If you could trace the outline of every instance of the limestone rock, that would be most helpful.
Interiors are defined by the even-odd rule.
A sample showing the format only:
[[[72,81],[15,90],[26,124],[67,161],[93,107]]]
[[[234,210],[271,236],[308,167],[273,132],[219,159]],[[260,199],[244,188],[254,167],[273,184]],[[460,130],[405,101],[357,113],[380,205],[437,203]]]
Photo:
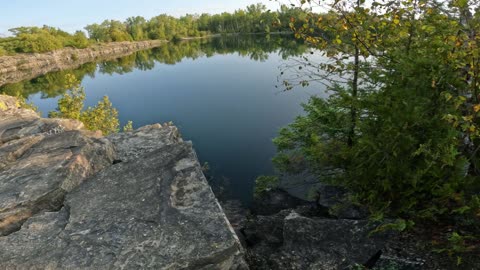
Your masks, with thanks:
[[[190,143],[179,143],[174,145],[168,145],[131,162],[123,162],[108,168],[89,180],[67,196],[62,210],[58,213],[47,213],[29,221],[20,231],[0,239],[2,250],[0,257],[0,265],[15,265],[20,269],[29,269],[33,267],[61,269],[81,268],[86,269],[246,269],[242,257],[241,248],[202,173]]]
[[[244,260],[242,247],[205,178],[190,142],[183,142],[174,126],[151,125],[131,132],[103,138],[98,133],[82,130],[82,124],[71,120],[55,119],[42,119],[32,111],[19,108],[17,104],[5,96],[0,96],[6,109],[0,112],[0,236],[0,269],[220,269],[249,269]]]
[[[115,146],[118,160],[123,162],[136,159],[142,155],[160,148],[166,145],[182,142],[182,140],[178,130],[175,126],[166,125],[163,127],[159,124],[155,124],[142,127],[136,130],[130,132],[111,134],[108,138]]]
[[[7,110],[0,111],[0,235],[5,235],[19,229],[23,222],[33,215],[45,211],[55,210],[61,207],[64,195],[79,185],[89,176],[110,165],[113,160],[113,147],[109,141],[94,136],[89,132],[81,130],[84,125],[75,120],[57,119],[42,119],[34,112],[30,110],[19,108],[17,103],[12,101],[12,97],[0,96],[0,102],[7,105]]]

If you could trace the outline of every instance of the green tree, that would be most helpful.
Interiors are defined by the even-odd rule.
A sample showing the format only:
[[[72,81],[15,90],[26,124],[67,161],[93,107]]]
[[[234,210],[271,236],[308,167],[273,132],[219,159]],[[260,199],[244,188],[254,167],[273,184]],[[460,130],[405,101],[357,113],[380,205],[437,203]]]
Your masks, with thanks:
[[[137,16],[135,17],[131,17],[126,19],[127,32],[128,32],[133,39],[137,41],[141,40],[145,40],[147,37],[145,33],[146,24],[146,20],[142,17],[141,16]]]
[[[118,132],[119,130],[118,111],[114,108],[113,108],[112,104],[107,96],[104,96],[102,100],[94,107],[90,107],[82,113],[80,119],[85,125],[87,129],[92,130],[100,130],[105,135]]]
[[[281,169],[295,168],[296,160],[305,160],[309,166],[321,179],[346,187],[353,192],[357,200],[366,204],[376,216],[389,215],[416,220],[435,220],[447,218],[452,215],[478,221],[479,208],[476,203],[480,189],[478,168],[479,150],[478,118],[480,110],[476,95],[477,75],[476,64],[479,54],[476,44],[477,13],[468,15],[475,8],[469,1],[451,1],[447,8],[434,1],[407,1],[399,2],[375,1],[369,5],[361,1],[302,1],[308,4],[329,7],[326,14],[320,15],[310,12],[299,27],[297,18],[291,18],[290,25],[298,37],[324,51],[325,62],[313,63],[308,58],[297,66],[308,74],[318,74],[315,78],[310,77],[285,84],[289,90],[295,84],[306,85],[312,80],[328,81],[332,95],[325,102],[314,98],[306,107],[307,115],[299,118],[286,129],[282,130],[275,141],[281,153],[274,159]],[[332,168],[334,174],[324,172]]]
[[[41,27],[19,27],[10,30],[15,37],[0,38],[0,55],[19,53],[46,52],[66,47],[85,48],[95,42],[112,42],[149,40],[180,40],[186,37],[198,37],[210,34],[224,34],[239,33],[243,34],[281,32],[291,32],[289,24],[291,18],[296,18],[295,27],[300,28],[308,17],[308,12],[300,8],[282,5],[280,11],[270,11],[262,4],[255,4],[231,13],[226,12],[212,15],[208,14],[196,15],[187,14],[178,18],[163,14],[154,17],[149,20],[139,16],[129,17],[125,21],[111,20],[105,20],[100,24],[96,23],[88,25],[84,28],[88,34],[89,40],[82,31],[78,31],[72,35],[59,29],[47,26]]]
[[[58,104],[57,111],[53,111],[49,113],[49,117],[54,118],[63,118],[80,120],[82,114],[82,110],[84,105],[85,96],[85,92],[77,80],[74,75],[68,74],[65,77],[67,85],[67,88],[70,88],[70,91],[64,94],[63,97],[58,100]]]
[[[86,98],[84,89],[80,86],[80,82],[73,75],[68,74],[65,79],[68,81],[70,90],[59,99],[57,111],[53,111],[49,113],[49,117],[54,118],[64,118],[80,120],[84,124],[87,129],[95,131],[100,130],[105,136],[111,133],[118,132],[119,127],[118,114],[117,110],[112,105],[107,96],[104,96],[102,100],[94,107],[90,107],[86,110],[83,111],[85,96]]]

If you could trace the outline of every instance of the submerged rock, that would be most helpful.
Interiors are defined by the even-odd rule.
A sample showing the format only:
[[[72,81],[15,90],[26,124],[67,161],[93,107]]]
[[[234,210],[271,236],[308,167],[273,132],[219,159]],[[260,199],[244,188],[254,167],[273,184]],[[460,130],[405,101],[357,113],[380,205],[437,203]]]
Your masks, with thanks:
[[[5,166],[0,169],[0,224],[3,236],[0,236],[0,269],[239,269],[248,269],[243,258],[243,249],[204,177],[191,143],[182,141],[175,127],[155,125],[142,128],[136,131],[110,136],[107,140],[98,134],[82,130],[71,122],[67,125],[61,120],[41,119],[31,111],[11,106],[0,113],[9,117],[0,117],[0,138],[13,138],[0,143],[0,158]],[[72,130],[65,129],[58,133],[44,134],[47,123],[59,127],[73,126]],[[8,97],[0,96],[0,102]]]

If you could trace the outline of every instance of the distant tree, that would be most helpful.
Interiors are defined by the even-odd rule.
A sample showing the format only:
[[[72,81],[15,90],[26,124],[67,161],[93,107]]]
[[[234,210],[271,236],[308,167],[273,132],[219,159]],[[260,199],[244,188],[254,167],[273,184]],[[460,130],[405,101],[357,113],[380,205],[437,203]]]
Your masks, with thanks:
[[[21,27],[10,29],[14,37],[0,38],[0,55],[16,53],[47,52],[65,47],[86,48],[93,42],[109,42],[151,40],[179,40],[184,37],[195,37],[204,36],[210,34],[249,33],[263,33],[291,31],[289,24],[291,18],[298,18],[295,24],[298,29],[306,18],[308,12],[296,7],[290,7],[283,5],[279,12],[267,10],[264,4],[255,4],[231,13],[224,13],[212,15],[205,13],[199,16],[190,14],[177,18],[164,14],[159,15],[147,20],[141,16],[129,17],[123,22],[116,20],[105,20],[100,24],[94,23],[84,27],[90,40],[79,30],[72,35],[59,29],[47,26],[41,27]]]
[[[143,17],[139,16],[135,16],[137,17],[130,17],[126,19],[126,25],[127,31],[133,39],[137,41],[141,40],[145,40],[147,37],[145,33],[146,25],[146,21]]]
[[[95,23],[96,24],[87,25],[85,28],[90,38],[96,41],[107,41],[109,40],[108,33],[107,29],[106,29]]]
[[[91,38],[97,41],[106,42],[132,41],[133,39],[127,30],[127,25],[119,21],[113,20],[106,20],[99,25],[97,24],[87,25],[85,28]]]
[[[90,44],[90,42],[86,36],[84,32],[80,31],[76,31],[72,38],[66,42],[66,46],[71,46],[77,48],[85,48],[89,46]]]

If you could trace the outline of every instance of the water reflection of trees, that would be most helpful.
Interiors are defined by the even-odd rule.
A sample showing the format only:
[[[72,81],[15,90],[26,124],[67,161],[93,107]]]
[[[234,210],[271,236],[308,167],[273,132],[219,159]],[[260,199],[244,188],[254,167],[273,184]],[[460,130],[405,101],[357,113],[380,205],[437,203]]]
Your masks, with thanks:
[[[72,74],[81,81],[87,76],[94,78],[96,71],[104,74],[123,74],[131,72],[135,69],[144,70],[150,70],[154,68],[156,63],[173,65],[187,59],[196,59],[200,57],[210,57],[217,55],[238,53],[238,55],[249,58],[256,61],[266,61],[271,53],[277,53],[284,59],[293,56],[298,56],[306,52],[308,46],[298,43],[294,38],[277,35],[272,35],[270,36],[233,36],[220,38],[206,39],[201,39],[165,44],[159,47],[149,50],[140,51],[127,56],[112,60],[85,64],[74,70],[66,70],[49,73],[40,77],[27,81],[6,85],[0,88],[0,93],[12,95],[20,95],[26,97],[33,94],[41,93],[42,98],[50,98],[58,96],[64,93],[67,89],[66,74]]]
[[[64,93],[66,91],[68,83],[66,79],[68,74],[73,74],[77,78],[82,79],[87,76],[93,78],[97,67],[96,63],[87,63],[74,70],[66,70],[49,73],[31,80],[7,85],[0,87],[0,93],[16,96],[22,96],[27,97],[32,94],[41,93],[42,98],[52,98]]]

